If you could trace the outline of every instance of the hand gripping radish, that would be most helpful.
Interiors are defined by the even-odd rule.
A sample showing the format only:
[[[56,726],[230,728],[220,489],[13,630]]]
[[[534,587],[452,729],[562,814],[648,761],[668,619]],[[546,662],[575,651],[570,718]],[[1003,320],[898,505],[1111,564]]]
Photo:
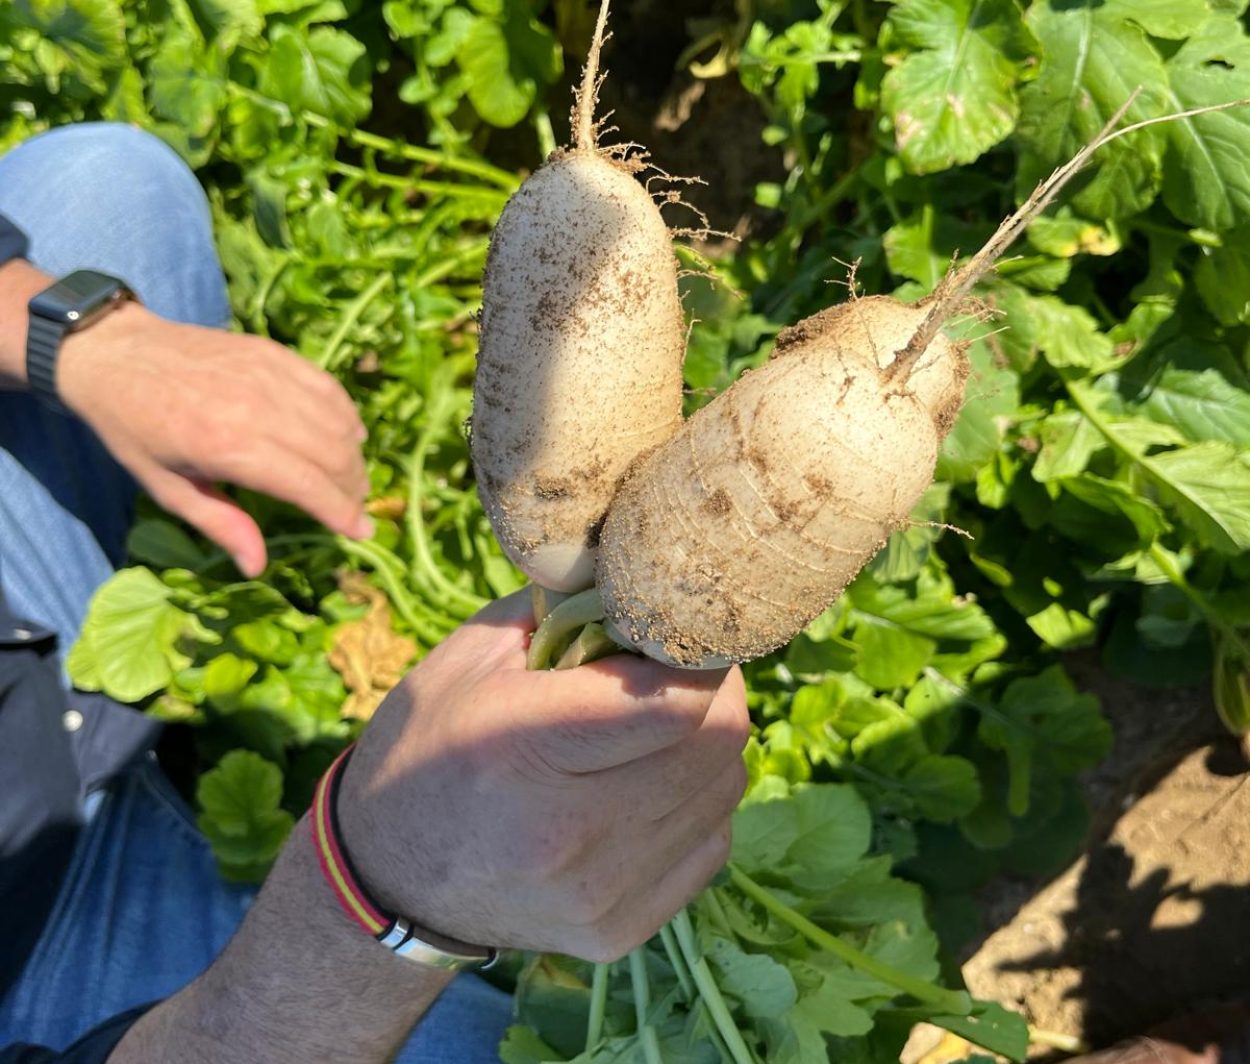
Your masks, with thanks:
[[[682,364],[686,332],[677,286],[677,265],[668,229],[649,192],[635,175],[644,164],[625,150],[600,149],[593,115],[599,83],[597,69],[609,7],[604,0],[574,110],[575,147],[558,152],[526,181],[506,205],[493,236],[485,274],[480,343],[471,436],[472,457],[482,502],[505,553],[538,585],[559,592],[578,591],[592,584],[595,549],[604,515],[626,469],[638,457],[670,437],[681,426]]]

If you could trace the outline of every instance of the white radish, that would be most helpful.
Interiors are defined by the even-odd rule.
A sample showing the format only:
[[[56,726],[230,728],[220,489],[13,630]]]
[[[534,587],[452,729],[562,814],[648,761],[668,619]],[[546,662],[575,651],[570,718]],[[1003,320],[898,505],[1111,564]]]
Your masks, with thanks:
[[[637,458],[672,436],[681,427],[682,367],[686,330],[677,286],[677,265],[668,228],[649,192],[636,176],[640,162],[599,146],[593,116],[608,3],[604,0],[574,111],[575,147],[555,153],[508,201],[493,235],[485,275],[470,447],[480,495],[499,542],[513,562],[539,585],[560,592],[578,591],[592,584],[595,553],[604,515],[627,469]]]
[[[614,501],[603,529],[596,580],[609,636],[669,664],[703,669],[756,658],[784,644],[830,605],[893,532],[906,526],[913,508],[932,481],[939,446],[958,415],[968,370],[963,344],[948,341],[940,329],[961,310],[972,287],[1100,146],[1141,126],[1186,116],[1166,116],[1114,131],[1127,103],[1098,139],[1053,174],[962,269],[949,275],[930,300],[913,306],[886,298],[859,299],[813,316],[781,335],[773,360],[745,376],[691,418],[676,435],[638,464]]]

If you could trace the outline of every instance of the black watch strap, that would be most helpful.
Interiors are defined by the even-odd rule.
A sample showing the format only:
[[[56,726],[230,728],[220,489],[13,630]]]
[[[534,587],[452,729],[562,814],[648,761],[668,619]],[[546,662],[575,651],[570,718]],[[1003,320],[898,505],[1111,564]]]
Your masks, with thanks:
[[[45,404],[57,410],[63,411],[67,409],[60,400],[56,385],[56,366],[61,343],[68,330],[65,325],[31,314],[28,318],[28,328],[26,362],[27,383],[31,392]]]

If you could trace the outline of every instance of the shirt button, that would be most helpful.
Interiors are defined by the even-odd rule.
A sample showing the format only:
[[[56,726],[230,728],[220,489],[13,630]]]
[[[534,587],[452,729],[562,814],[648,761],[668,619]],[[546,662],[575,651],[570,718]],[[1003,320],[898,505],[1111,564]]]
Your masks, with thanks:
[[[64,729],[68,732],[75,732],[79,730],[84,722],[83,714],[77,710],[71,709],[64,712],[62,719]]]

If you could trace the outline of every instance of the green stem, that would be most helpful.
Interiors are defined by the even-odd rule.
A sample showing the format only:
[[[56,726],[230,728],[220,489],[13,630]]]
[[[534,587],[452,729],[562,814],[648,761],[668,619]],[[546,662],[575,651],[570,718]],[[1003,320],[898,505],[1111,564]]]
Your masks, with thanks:
[[[1194,606],[1203,616],[1208,624],[1234,645],[1240,655],[1250,660],[1250,648],[1237,629],[1222,618],[1217,609],[1203,593],[1192,585],[1178,563],[1175,555],[1155,542],[1151,546],[1149,553],[1152,559],[1167,578]]]
[[[660,938],[668,960],[674,972],[679,984],[683,998],[688,1003],[693,1002],[695,997],[695,989],[690,977],[689,971],[682,957],[672,926],[667,924],[660,928]]]
[[[564,648],[566,643],[574,632],[588,624],[602,620],[604,616],[603,606],[598,592],[592,588],[575,595],[559,604],[542,622],[532,637],[527,659],[527,669],[534,671],[548,668],[553,660]]]
[[[337,368],[339,349],[352,329],[356,326],[364,312],[372,302],[391,283],[393,274],[382,272],[348,306],[325,348],[316,361],[321,368],[332,371]]]
[[[414,290],[426,287],[456,271],[459,267],[486,255],[488,251],[488,241],[481,240],[443,259],[438,263],[419,274],[408,283]]]
[[[545,109],[540,109],[535,112],[533,117],[541,158],[548,159],[557,149],[558,145],[549,114]]]
[[[441,421],[444,405],[440,402],[435,408],[427,412],[428,423],[419,436],[411,459],[409,492],[406,513],[409,536],[413,545],[414,555],[412,569],[415,578],[426,577],[435,594],[441,593],[466,611],[465,617],[486,605],[486,600],[457,586],[444,573],[433,557],[423,513],[422,489],[424,482],[425,459],[433,438],[436,423]],[[438,395],[444,396],[450,393],[440,389]]]
[[[447,155],[434,150],[409,143],[383,137],[373,133],[357,129],[346,132],[346,139],[358,146],[372,148],[397,157],[431,166],[437,169],[461,173],[488,181],[509,192],[519,187],[515,175],[478,160]]]
[[[595,621],[586,625],[561,655],[554,667],[555,670],[571,669],[622,652],[621,646],[607,634],[603,626]]]
[[[664,1064],[655,1029],[650,1022],[650,985],[646,970],[645,947],[640,947],[629,954],[629,967],[636,1014],[637,1031],[646,1064]]]
[[[338,546],[345,554],[363,561],[374,569],[396,610],[423,642],[430,646],[441,642],[455,622],[449,618],[441,618],[429,611],[422,610],[400,579],[403,569],[402,563],[388,550],[376,544],[355,541],[340,537],[335,537]],[[448,626],[443,631],[434,626],[440,621]]]
[[[594,964],[585,1051],[590,1054],[601,1042],[606,1005],[611,964]]]
[[[896,969],[851,946],[836,936],[823,929],[783,902],[731,863],[729,870],[731,882],[770,913],[802,935],[815,945],[835,955],[852,967],[864,972],[946,1014],[967,1015],[972,1009],[971,999],[966,992],[945,989]]]
[[[701,954],[688,911],[684,909],[671,920],[679,946],[703,1001],[711,1016],[714,1027],[719,1033],[734,1064],[757,1064],[754,1055],[748,1047],[718,987],[705,958]]]
[[[389,188],[408,193],[419,193],[426,196],[442,196],[461,199],[476,200],[501,206],[506,199],[506,193],[502,190],[459,184],[448,181],[434,181],[403,175],[384,173],[363,168],[352,164],[335,161],[327,167],[329,171],[344,177],[353,178],[375,188]]]

